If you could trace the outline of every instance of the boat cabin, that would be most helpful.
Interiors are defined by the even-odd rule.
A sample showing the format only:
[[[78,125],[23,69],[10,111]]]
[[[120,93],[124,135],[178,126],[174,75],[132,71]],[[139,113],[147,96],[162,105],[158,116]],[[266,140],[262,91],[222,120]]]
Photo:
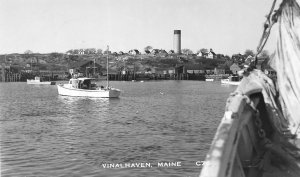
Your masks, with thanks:
[[[96,88],[96,84],[91,82],[93,81],[91,80],[96,80],[93,78],[78,78],[76,79],[70,79],[69,84],[71,84],[73,88],[83,89],[87,89],[92,90]]]
[[[36,75],[35,80],[40,81],[41,80],[39,76],[38,78]]]
[[[240,81],[240,77],[238,76],[229,76],[229,81],[236,81],[236,82]]]
[[[233,75],[228,77],[229,81],[233,81],[237,82],[240,81],[240,77],[237,75]]]

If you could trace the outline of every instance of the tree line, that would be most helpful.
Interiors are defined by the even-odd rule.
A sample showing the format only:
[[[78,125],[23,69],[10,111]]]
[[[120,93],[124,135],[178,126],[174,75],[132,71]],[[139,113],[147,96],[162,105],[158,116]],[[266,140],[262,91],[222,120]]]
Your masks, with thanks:
[[[254,57],[255,55],[254,51],[249,49],[246,49],[243,54],[239,53],[237,54],[233,54],[231,57],[227,55],[219,54],[215,54],[214,58],[212,59],[217,59],[221,60],[230,61],[234,63],[241,64],[245,62],[245,61],[249,56]],[[82,54],[86,55],[101,54],[106,54],[107,51],[102,52],[104,51],[101,49],[91,48],[88,48],[84,49],[71,49],[66,52],[66,54],[73,55],[78,55]],[[191,56],[199,54],[203,54],[204,57],[199,57],[204,59],[206,58],[204,54],[206,54],[212,51],[212,49],[209,50],[205,48],[203,48],[198,50],[196,54],[194,54],[192,50],[188,49],[182,49],[182,55]],[[269,55],[268,51],[264,50],[259,56],[261,58],[269,59]],[[60,58],[60,55],[62,55],[62,53],[53,52],[51,53],[50,54],[50,58]],[[30,58],[33,54],[34,53],[30,50],[26,50],[24,53],[25,58]],[[148,54],[152,51],[150,50],[157,50],[150,46],[146,46],[144,49],[145,53]],[[169,53],[169,54],[173,54],[174,52],[172,49]]]

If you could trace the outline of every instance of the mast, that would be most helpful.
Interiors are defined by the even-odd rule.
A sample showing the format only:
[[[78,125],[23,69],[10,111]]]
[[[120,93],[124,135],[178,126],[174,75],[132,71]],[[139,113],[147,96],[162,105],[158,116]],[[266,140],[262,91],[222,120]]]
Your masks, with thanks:
[[[94,61],[93,74],[94,76],[92,77],[95,77],[95,59],[94,57]]]
[[[133,80],[136,80],[135,77],[136,79],[135,74],[135,63],[132,64],[134,64],[134,68],[133,69],[134,75]]]
[[[109,46],[107,46],[107,89],[109,86],[109,81],[108,68],[109,54]]]

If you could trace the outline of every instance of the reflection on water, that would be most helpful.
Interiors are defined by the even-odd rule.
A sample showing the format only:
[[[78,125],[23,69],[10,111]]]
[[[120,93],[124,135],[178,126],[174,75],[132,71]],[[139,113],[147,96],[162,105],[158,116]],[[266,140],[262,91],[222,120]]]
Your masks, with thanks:
[[[59,95],[58,98],[58,100],[65,102],[65,104],[71,104],[75,102],[79,102],[83,100],[88,100],[93,101],[97,103],[101,103],[102,104],[103,102],[103,105],[108,104],[110,99],[108,98],[95,98],[79,97],[72,97]],[[115,97],[114,99],[116,99]],[[118,97],[117,99],[119,99]]]
[[[58,95],[58,100],[62,107],[65,107],[66,110],[70,111],[69,114],[73,114],[72,116],[77,113],[80,112],[84,114],[87,113],[92,114],[101,112],[102,113],[106,113],[109,108],[110,99],[108,98],[96,98],[76,97],[72,97]]]
[[[107,99],[58,96],[56,86],[30,86],[25,83],[0,83],[0,99],[4,101],[0,103],[1,168],[2,176],[160,176],[198,176],[200,169],[194,162],[204,159],[218,124],[223,114],[227,96],[236,87],[223,87],[220,83],[212,82],[174,81],[161,81],[159,82],[111,82],[115,87],[121,89],[122,93],[119,99]],[[103,168],[102,163],[139,163],[144,162],[153,164],[153,168],[107,169]],[[182,167],[158,168],[156,164],[162,161],[181,161]]]

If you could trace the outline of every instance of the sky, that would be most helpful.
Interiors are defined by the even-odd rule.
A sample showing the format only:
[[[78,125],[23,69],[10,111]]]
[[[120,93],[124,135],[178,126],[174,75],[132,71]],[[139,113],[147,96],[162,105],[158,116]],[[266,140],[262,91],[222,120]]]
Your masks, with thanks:
[[[108,44],[111,51],[120,51],[127,52],[132,49],[137,49],[141,52],[147,46],[168,51],[173,49],[173,40],[174,30],[181,30],[181,49],[187,48],[195,52],[203,48],[213,49],[215,53],[230,55],[240,53],[244,53],[247,48],[255,51],[262,33],[265,16],[269,11],[273,1],[269,0],[0,0],[0,54],[17,53],[24,53],[27,49],[36,53],[65,52],[70,49],[91,48],[99,48],[105,51]]]

